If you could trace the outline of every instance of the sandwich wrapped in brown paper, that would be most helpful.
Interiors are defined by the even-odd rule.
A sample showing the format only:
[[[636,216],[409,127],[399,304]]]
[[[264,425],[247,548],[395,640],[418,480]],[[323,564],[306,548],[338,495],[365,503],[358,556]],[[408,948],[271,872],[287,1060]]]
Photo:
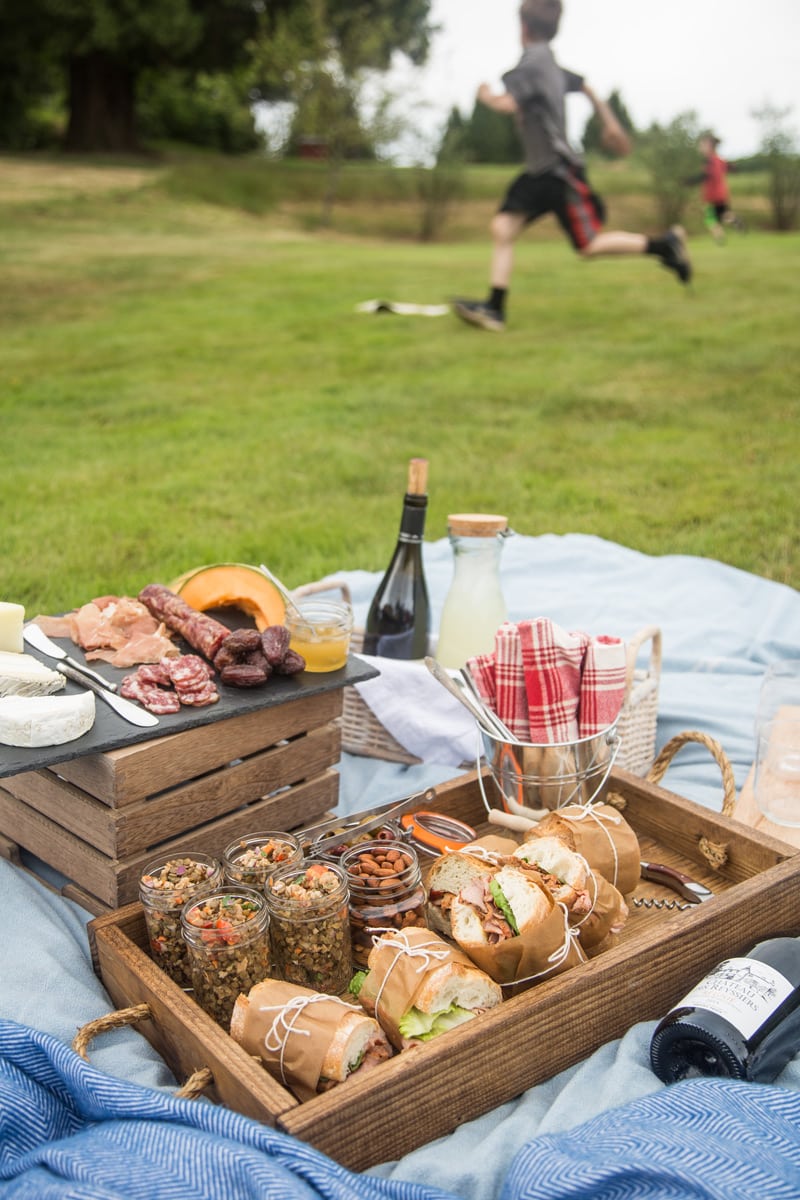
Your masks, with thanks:
[[[623,894],[632,893],[640,878],[640,865],[641,857],[638,839],[634,831],[618,810],[611,805],[597,804],[586,806],[568,806],[548,814],[526,837],[526,841],[539,836],[557,836],[584,858],[593,870],[600,873]]]
[[[394,1046],[405,1049],[409,1040],[400,1032],[400,1021],[418,1001],[426,1011],[431,1007],[425,993],[440,994],[444,989],[457,1000],[473,995],[481,1010],[499,1003],[502,994],[495,986],[462,951],[448,944],[434,932],[420,927],[410,927],[386,934],[375,940],[369,956],[369,969],[358,995],[359,1001],[368,1013],[376,1017]]]
[[[472,961],[502,986],[505,997],[515,995],[541,981],[552,977],[587,960],[574,930],[570,928],[565,907],[557,903],[543,885],[537,884],[543,895],[542,910],[545,915],[535,924],[527,926],[518,934],[492,944],[475,942],[459,943]]]
[[[354,1016],[363,1021],[370,1020],[360,1008],[327,994],[321,994],[285,981],[267,980],[252,987],[247,997],[239,996],[231,1024],[231,1035],[250,1054],[261,1059],[271,1075],[294,1093],[302,1102],[316,1095],[320,1089],[321,1073],[332,1046],[340,1036],[343,1023],[351,1024]]]

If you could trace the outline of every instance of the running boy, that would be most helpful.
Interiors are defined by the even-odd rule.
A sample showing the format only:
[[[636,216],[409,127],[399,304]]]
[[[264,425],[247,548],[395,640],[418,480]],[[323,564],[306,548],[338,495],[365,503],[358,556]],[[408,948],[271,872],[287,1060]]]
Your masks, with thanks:
[[[734,168],[717,154],[720,140],[710,132],[701,136],[698,145],[704,161],[704,172],[699,176],[693,177],[691,183],[702,183],[702,199],[704,203],[704,222],[715,241],[720,245],[725,241],[724,225],[730,225],[742,230],[743,224],[732,211],[730,205],[730,193],[727,180],[728,172]]]
[[[505,307],[513,266],[514,242],[526,226],[547,213],[554,213],[576,250],[584,257],[624,254],[647,254],[655,256],[686,285],[693,274],[686,251],[684,231],[677,226],[658,237],[602,229],[605,213],[603,202],[589,187],[581,157],[569,146],[566,135],[565,93],[582,91],[590,100],[601,122],[604,144],[615,154],[629,151],[628,139],[607,104],[599,99],[580,76],[558,67],[549,44],[558,31],[562,10],[562,0],[523,0],[519,10],[523,51],[519,64],[503,76],[505,91],[498,94],[483,83],[477,93],[478,101],[498,112],[513,114],[519,126],[525,153],[525,171],[513,181],[490,225],[493,242],[489,295],[486,301],[455,300],[453,309],[463,321],[497,333],[505,329]]]

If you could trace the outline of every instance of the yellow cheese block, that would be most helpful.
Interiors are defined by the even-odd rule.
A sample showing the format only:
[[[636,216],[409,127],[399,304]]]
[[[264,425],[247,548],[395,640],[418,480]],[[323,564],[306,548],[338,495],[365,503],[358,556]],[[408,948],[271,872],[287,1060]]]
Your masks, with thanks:
[[[22,633],[25,611],[24,606],[15,603],[0,601],[0,651],[19,653],[23,652],[23,637]]]

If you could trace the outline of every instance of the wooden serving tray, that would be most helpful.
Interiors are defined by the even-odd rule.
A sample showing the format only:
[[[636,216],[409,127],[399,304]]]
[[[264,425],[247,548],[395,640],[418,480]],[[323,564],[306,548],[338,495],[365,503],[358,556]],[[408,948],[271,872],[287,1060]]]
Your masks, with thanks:
[[[508,1000],[469,1023],[394,1058],[360,1080],[356,1079],[302,1104],[274,1080],[153,963],[146,951],[147,940],[141,907],[137,903],[90,922],[89,934],[97,971],[118,1007],[147,1003],[151,1015],[139,1027],[181,1080],[203,1066],[214,1075],[209,1096],[233,1109],[303,1139],[354,1171],[397,1158],[511,1099],[579,1061],[638,1022],[657,1019],[722,957],[747,952],[759,939],[782,934],[800,935],[800,860],[795,847],[697,805],[625,771],[613,771],[609,786],[625,805],[624,814],[639,836],[643,859],[666,863],[705,883],[715,893],[712,899],[682,911],[635,907],[637,896],[675,900],[675,894],[643,881],[629,898],[630,916],[617,945],[584,964]],[[410,801],[407,811],[435,809],[487,831],[477,773],[435,788],[435,795]],[[701,849],[708,841],[725,848],[726,862],[713,870]]]

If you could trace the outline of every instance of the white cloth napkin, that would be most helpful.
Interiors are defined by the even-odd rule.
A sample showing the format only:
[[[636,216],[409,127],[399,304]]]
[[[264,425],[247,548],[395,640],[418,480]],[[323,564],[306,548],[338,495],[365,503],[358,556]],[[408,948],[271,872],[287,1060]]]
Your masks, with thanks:
[[[410,753],[424,761],[456,767],[475,760],[479,742],[476,722],[460,702],[436,681],[422,662],[391,659],[360,654],[358,656],[380,671],[380,676],[354,685],[361,697],[388,732]]]

